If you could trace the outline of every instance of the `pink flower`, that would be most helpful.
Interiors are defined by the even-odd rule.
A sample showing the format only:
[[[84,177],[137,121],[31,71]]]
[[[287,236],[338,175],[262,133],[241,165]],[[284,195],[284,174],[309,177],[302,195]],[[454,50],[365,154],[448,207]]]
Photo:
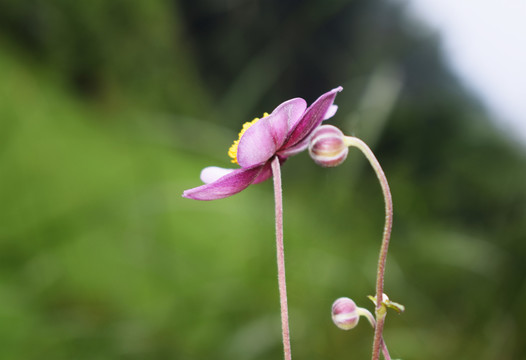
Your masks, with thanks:
[[[272,176],[271,161],[277,156],[282,164],[290,156],[294,155],[308,148],[310,134],[325,120],[333,116],[337,110],[337,106],[333,104],[336,94],[341,91],[343,87],[338,87],[322,95],[308,108],[305,100],[300,98],[291,99],[281,104],[269,115],[245,124],[240,134],[239,140],[234,143],[229,152],[233,162],[241,166],[237,169],[227,169],[216,167],[207,167],[201,171],[201,180],[206,184],[201,186],[184,191],[183,197],[198,200],[214,200],[229,197],[243,190],[252,184],[260,183]]]

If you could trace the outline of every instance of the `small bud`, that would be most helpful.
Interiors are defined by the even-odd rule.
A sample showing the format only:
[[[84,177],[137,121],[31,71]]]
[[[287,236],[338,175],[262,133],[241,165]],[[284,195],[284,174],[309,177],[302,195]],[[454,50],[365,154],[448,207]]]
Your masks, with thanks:
[[[357,309],[358,309],[354,301],[349,298],[345,297],[341,297],[334,302],[332,306],[332,319],[335,325],[341,329],[345,330],[349,330],[353,328],[358,324],[360,315]]]
[[[313,132],[309,145],[309,153],[311,157],[315,162],[317,164],[324,167],[334,167],[339,165],[346,159],[348,152],[348,148],[344,141],[345,137],[343,133],[337,128],[331,125],[322,125]]]

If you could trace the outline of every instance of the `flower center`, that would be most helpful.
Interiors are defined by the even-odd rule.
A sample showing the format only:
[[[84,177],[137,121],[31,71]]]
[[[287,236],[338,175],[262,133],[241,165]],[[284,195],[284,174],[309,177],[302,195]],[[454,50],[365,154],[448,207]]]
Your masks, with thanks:
[[[228,152],[229,157],[233,160],[230,162],[238,164],[237,157],[237,153],[239,142],[244,133],[253,125],[258,121],[261,119],[259,118],[254,118],[252,121],[244,123],[240,132],[239,131],[238,140],[235,140],[229,149]],[[262,117],[263,118],[264,118],[270,115],[269,114],[265,112]]]

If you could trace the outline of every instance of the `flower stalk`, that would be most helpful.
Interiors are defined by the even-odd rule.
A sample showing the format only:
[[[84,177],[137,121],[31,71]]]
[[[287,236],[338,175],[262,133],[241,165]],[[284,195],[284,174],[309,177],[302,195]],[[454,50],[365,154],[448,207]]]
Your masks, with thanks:
[[[274,187],[275,205],[276,246],[277,256],[278,278],[278,282],[281,312],[282,336],[284,355],[285,360],[291,360],[291,351],[288,312],[287,295],[286,284],[284,250],[283,235],[283,217],[282,196],[281,175],[279,158],[275,156],[271,163]]]
[[[376,294],[376,299],[382,299],[382,301],[377,301],[375,308],[376,322],[373,346],[372,360],[378,360],[383,342],[382,336],[387,308],[383,301],[384,295],[384,281],[385,267],[389,244],[392,227],[393,215],[393,207],[391,194],[387,179],[384,172],[375,156],[369,147],[361,140],[355,137],[345,136],[344,140],[346,145],[356,147],[363,153],[370,163],[378,178],[381,186],[385,202],[385,224],[383,234],[382,242],[379,255],[377,271]]]

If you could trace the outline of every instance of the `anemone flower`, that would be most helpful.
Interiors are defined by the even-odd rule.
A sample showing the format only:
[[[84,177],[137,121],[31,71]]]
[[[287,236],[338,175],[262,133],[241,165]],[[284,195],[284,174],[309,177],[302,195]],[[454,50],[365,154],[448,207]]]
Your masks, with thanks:
[[[238,193],[252,184],[259,183],[271,177],[272,173],[272,161],[278,158],[280,165],[289,157],[305,150],[308,146],[310,135],[325,120],[333,116],[337,110],[337,106],[333,104],[336,94],[343,89],[338,87],[322,95],[308,108],[304,99],[296,98],[286,101],[278,106],[270,115],[266,114],[260,119],[256,118],[251,122],[245,123],[239,135],[239,140],[235,141],[229,151],[232,162],[241,166],[237,169],[226,169],[213,166],[204,168],[201,173],[201,180],[206,184],[201,186],[184,191],[183,197],[198,200],[214,200],[228,197]]]

